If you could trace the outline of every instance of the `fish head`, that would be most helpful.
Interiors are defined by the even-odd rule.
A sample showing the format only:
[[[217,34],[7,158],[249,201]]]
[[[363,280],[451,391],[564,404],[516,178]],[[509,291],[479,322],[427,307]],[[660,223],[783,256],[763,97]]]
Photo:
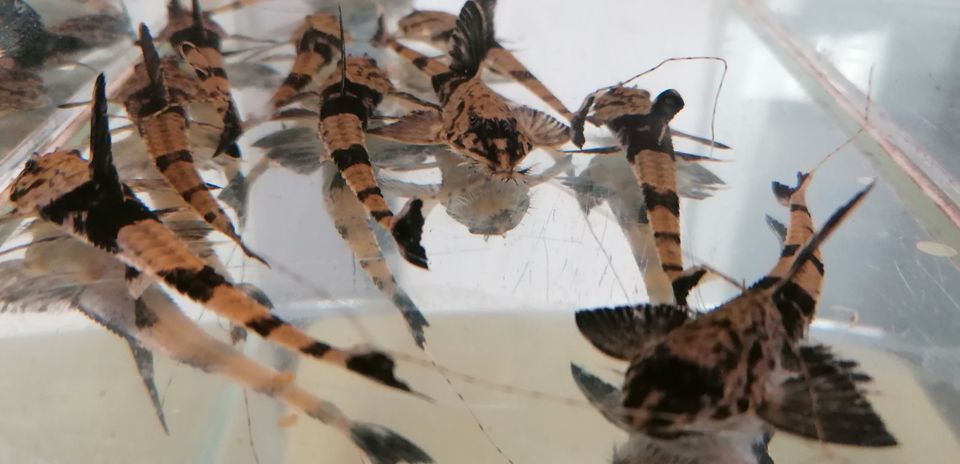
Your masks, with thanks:
[[[36,212],[67,193],[81,186],[90,180],[89,166],[77,150],[63,150],[41,155],[32,155],[22,170],[8,188],[3,197],[11,201],[20,212],[31,213]]]
[[[593,103],[593,113],[587,118],[594,124],[601,125],[624,115],[642,115],[649,114],[653,106],[649,91],[632,87],[617,86],[601,92],[595,99]]]
[[[493,178],[505,181],[518,179],[524,172],[517,168],[519,164],[534,147],[524,132],[518,128],[516,119],[512,117],[498,118],[486,118],[481,116],[469,115],[469,128],[460,139],[466,155],[487,169]]]

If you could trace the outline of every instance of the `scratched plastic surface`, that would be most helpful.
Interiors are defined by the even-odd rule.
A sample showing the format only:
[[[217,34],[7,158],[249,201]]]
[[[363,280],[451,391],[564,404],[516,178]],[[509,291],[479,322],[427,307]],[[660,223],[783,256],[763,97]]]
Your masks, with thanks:
[[[682,201],[684,244],[688,262],[708,264],[748,283],[761,276],[776,260],[779,244],[764,222],[765,213],[784,220],[786,213],[769,192],[771,180],[790,181],[798,170],[807,170],[856,131],[860,122],[844,114],[756,21],[748,2],[649,2],[502,1],[497,10],[498,37],[569,107],[576,108],[587,93],[630,76],[672,56],[718,55],[730,62],[714,123],[716,138],[734,149],[712,153],[727,162],[705,165],[726,184],[705,189],[710,198]],[[630,199],[636,187],[621,154],[599,159],[578,155],[571,171],[529,190],[529,206],[518,225],[500,236],[471,235],[456,201],[431,208],[423,234],[432,270],[425,272],[404,263],[389,244],[384,251],[397,278],[432,323],[425,335],[437,363],[486,381],[573,399],[582,398],[570,377],[569,362],[581,364],[614,383],[624,366],[595,352],[578,333],[572,319],[575,309],[646,301],[647,293],[628,237],[637,226],[620,223],[606,196]],[[821,445],[778,433],[769,450],[776,462],[954,463],[960,454],[960,281],[957,230],[868,135],[861,135],[820,169],[809,192],[810,209],[818,223],[871,176],[880,182],[864,205],[823,248],[827,282],[811,337],[858,361],[875,379],[870,398],[901,446],[881,451]],[[0,314],[0,462],[209,463],[364,462],[358,451],[333,430],[258,394],[158,356],[156,370],[170,433],[161,430],[124,342],[74,313]],[[251,337],[243,351],[273,366],[295,371],[301,385],[338,405],[351,417],[388,426],[420,445],[439,463],[606,463],[624,436],[592,409],[533,398],[453,378],[476,420],[435,371],[400,362],[399,375],[436,400],[434,404],[391,392],[306,360],[299,362]],[[363,342],[420,356],[395,309],[377,291],[353,259],[324,210],[322,169],[304,176],[275,165],[264,172],[250,188],[244,237],[274,265],[270,270],[248,260],[224,239],[219,250],[236,280],[255,282],[271,297],[279,314],[305,325],[311,333],[345,346]],[[653,92],[675,87],[687,103],[672,127],[709,137],[714,96],[722,72],[715,62],[672,63],[638,81]],[[231,33],[283,40],[312,7],[303,2],[269,1],[215,17]],[[373,53],[393,76],[417,76],[394,56],[373,50],[362,42],[373,34],[375,9],[368,1],[343,1],[346,26],[356,40],[347,51]],[[235,91],[245,117],[257,116],[283,74],[245,73],[232,64],[227,72],[246,81]],[[17,145],[40,122],[59,113],[50,107],[29,113],[8,113],[0,117],[0,140],[5,150]],[[60,81],[49,70],[52,104],[89,87],[93,74],[76,68]],[[711,280],[690,299],[699,308],[710,308],[737,292],[731,285]],[[242,138],[247,173],[265,156],[250,144],[281,127],[274,122],[251,130]],[[388,18],[395,19],[414,8],[457,11],[460,1],[389,2]],[[163,23],[161,2],[127,1],[134,22]],[[496,91],[536,108],[547,108],[516,84],[494,81]],[[874,67],[874,92],[882,96],[887,75],[910,63],[902,61]],[[439,183],[437,170],[384,173],[408,182]],[[187,307],[208,330],[226,339],[226,327],[211,314]],[[589,177],[599,187],[583,198],[565,185]],[[554,159],[537,151],[526,162],[537,173],[552,167]],[[845,63],[850,80],[866,75],[872,62]],[[587,130],[590,144],[610,143],[603,129]],[[678,139],[679,150],[708,154],[709,149]],[[43,14],[67,14],[50,3],[34,3]],[[63,145],[83,147],[85,127]],[[22,161],[5,156],[1,165],[18,167]],[[580,205],[592,199],[598,204],[586,215]],[[288,60],[268,63],[285,74]],[[864,38],[870,48],[890,43]],[[228,181],[210,170],[211,183]],[[941,59],[956,74],[956,60]],[[372,151],[375,163],[388,147]]]

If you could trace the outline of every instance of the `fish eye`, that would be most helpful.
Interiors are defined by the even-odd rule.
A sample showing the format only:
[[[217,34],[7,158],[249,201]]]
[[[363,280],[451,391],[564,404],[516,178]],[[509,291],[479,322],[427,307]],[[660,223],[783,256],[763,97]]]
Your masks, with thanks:
[[[480,124],[480,118],[479,118],[475,115],[471,114],[470,116],[469,114],[469,125],[473,128],[477,128]]]

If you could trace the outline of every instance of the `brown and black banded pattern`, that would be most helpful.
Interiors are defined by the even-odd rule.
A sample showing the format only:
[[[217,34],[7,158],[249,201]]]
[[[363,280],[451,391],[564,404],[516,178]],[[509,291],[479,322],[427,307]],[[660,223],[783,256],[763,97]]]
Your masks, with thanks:
[[[755,285],[761,287],[769,287],[777,284],[789,271],[799,251],[815,234],[813,220],[807,207],[806,192],[812,178],[812,173],[797,173],[797,186],[791,187],[775,181],[772,186],[774,193],[780,203],[789,208],[790,216],[781,256],[773,270]],[[783,293],[786,299],[777,302],[781,309],[781,316],[790,336],[797,340],[805,335],[807,329],[814,318],[824,279],[824,267],[819,249],[815,249],[809,258],[801,267],[792,281],[784,284]]]
[[[241,119],[231,94],[230,86],[221,49],[221,30],[207,25],[208,21],[204,16],[198,0],[193,0],[193,22],[187,27],[172,34],[170,40],[171,44],[192,68],[206,91],[215,97],[212,102],[224,125],[215,155],[225,153],[236,158],[240,158],[240,152],[236,143],[243,130]]]
[[[389,429],[375,425],[356,422],[343,414],[336,405],[319,397],[295,382],[293,373],[277,371],[249,357],[228,344],[205,332],[198,323],[186,315],[170,296],[157,286],[151,286],[137,299],[127,292],[123,282],[124,265],[108,254],[75,240],[55,241],[35,242],[29,247],[25,257],[11,276],[11,266],[0,268],[0,283],[15,283],[20,287],[33,287],[33,294],[40,294],[47,305],[59,300],[78,310],[106,328],[128,340],[145,383],[151,388],[153,384],[153,353],[159,353],[209,374],[228,379],[237,384],[276,399],[333,428],[360,447],[373,462],[429,462],[429,456],[418,447]],[[159,395],[153,387],[149,392],[161,421],[164,425]],[[355,440],[356,435],[366,436],[378,432],[381,439],[372,443]],[[0,302],[5,303],[13,296],[0,284]]]
[[[566,106],[509,51],[504,48],[499,42],[495,42],[488,51],[484,64],[496,73],[512,78],[525,87],[568,121],[572,120],[574,116]],[[416,10],[399,20],[398,24],[401,38],[412,39],[426,42],[448,53],[452,45],[453,33],[456,27],[457,16],[446,12],[426,10]]]
[[[78,152],[53,152],[30,160],[6,192],[19,213],[38,215],[79,239],[115,256],[129,266],[158,279],[171,288],[233,322],[255,332],[274,343],[346,369],[393,388],[409,391],[409,387],[394,376],[394,360],[382,352],[363,350],[342,350],[313,338],[274,315],[267,308],[233,285],[198,257],[136,197],[128,186],[120,183],[111,152],[104,78],[101,74],[97,80],[91,126],[91,162],[80,159]]]
[[[684,103],[679,94],[673,90],[664,91],[653,102],[646,90],[619,86],[604,92],[593,101],[593,114],[589,119],[597,124],[604,124],[618,137],[643,193],[646,210],[653,231],[661,267],[672,283],[677,304],[685,305],[690,285],[684,274],[681,240],[680,209],[677,182],[676,156],[673,148],[669,124],[672,119],[683,107]]]
[[[379,187],[366,149],[365,134],[369,119],[384,97],[393,87],[387,76],[371,57],[346,57],[340,61],[343,73],[335,73],[321,86],[323,99],[321,103],[319,129],[321,137],[338,170],[373,220],[391,233],[397,242],[402,256],[411,263],[423,268],[427,267],[426,253],[420,244],[423,222],[421,200],[412,200],[400,215],[395,216],[389,207]]]
[[[423,349],[425,341],[424,328],[430,325],[416,305],[405,291],[399,286],[387,264],[363,206],[357,200],[338,171],[326,173],[329,178],[324,197],[325,205],[338,232],[351,249],[360,266],[370,278],[379,291],[389,298],[402,315],[416,344]],[[333,167],[328,165],[324,170],[333,171]]]
[[[293,40],[296,45],[296,55],[292,69],[271,100],[276,107],[283,106],[296,96],[316,79],[322,68],[330,64],[339,56],[341,47],[339,32],[338,19],[333,15],[326,13],[318,13],[307,16],[304,24],[294,35]],[[348,35],[343,40],[350,41]]]
[[[261,261],[266,262],[246,247],[230,219],[214,197],[196,169],[188,141],[189,124],[184,105],[185,95],[166,85],[165,72],[168,68],[160,61],[149,30],[144,24],[140,26],[140,42],[143,54],[143,62],[138,65],[135,75],[140,78],[139,89],[130,94],[125,100],[128,113],[135,123],[159,172],[193,210],[205,221],[237,243],[247,255]]]

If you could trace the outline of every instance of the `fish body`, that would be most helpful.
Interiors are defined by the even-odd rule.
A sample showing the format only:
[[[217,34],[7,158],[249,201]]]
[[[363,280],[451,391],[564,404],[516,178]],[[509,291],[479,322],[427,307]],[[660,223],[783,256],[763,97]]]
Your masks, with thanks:
[[[476,162],[490,172],[493,177],[508,179],[522,173],[517,166],[533,148],[534,143],[521,122],[504,99],[487,86],[480,77],[480,67],[494,42],[493,15],[495,0],[471,0],[464,4],[451,37],[453,45],[450,51],[450,66],[424,56],[400,43],[393,37],[380,37],[379,41],[409,60],[429,76],[440,103],[439,112],[420,112],[372,133],[404,142],[425,143],[445,143],[457,152]]]
[[[319,133],[330,155],[347,184],[361,202],[371,218],[391,234],[397,243],[400,253],[408,262],[422,268],[427,268],[426,252],[420,243],[424,221],[422,213],[422,201],[418,199],[410,200],[399,215],[394,215],[387,203],[377,182],[366,148],[365,135],[370,117],[385,95],[394,88],[384,71],[377,66],[376,61],[368,57],[343,57],[340,62],[341,72],[330,76],[321,86],[322,100],[320,110]]]
[[[267,308],[236,287],[188,249],[178,237],[120,181],[113,162],[106,110],[105,79],[102,75],[97,78],[91,127],[91,161],[83,160],[78,151],[58,151],[31,158],[7,190],[6,195],[18,214],[34,214],[57,226],[74,237],[111,254],[125,263],[134,271],[130,276],[145,274],[235,323],[289,349],[362,375],[381,384],[408,391],[409,387],[394,376],[394,360],[382,352],[367,350],[342,350],[312,338],[275,315]]]
[[[695,318],[684,308],[671,305],[625,307],[577,312],[577,324],[590,341],[607,354],[630,361],[619,403],[604,412],[627,429],[661,440],[673,440],[690,434],[719,432],[755,417],[776,428],[826,442],[867,446],[889,446],[897,444],[867,401],[860,386],[871,379],[857,370],[857,362],[836,358],[826,346],[802,344],[804,315],[811,313],[816,301],[798,295],[797,289],[820,244],[867,194],[869,186],[840,208],[796,254],[788,270],[781,277],[771,276],[766,285],[755,285],[727,303]]]
[[[137,89],[130,92],[124,100],[127,111],[133,120],[158,171],[196,213],[205,221],[237,243],[247,255],[264,262],[265,261],[246,247],[230,219],[214,197],[207,184],[200,176],[195,166],[188,139],[189,124],[185,104],[189,97],[181,87],[171,87],[166,85],[166,74],[179,75],[175,63],[160,60],[149,31],[145,25],[141,25],[140,42],[144,58],[137,67],[132,85],[138,85]]]
[[[325,66],[334,62],[340,54],[341,42],[338,19],[334,15],[326,13],[316,13],[306,17],[304,23],[294,34],[293,40],[296,47],[296,55],[292,69],[280,87],[272,97],[271,102],[277,107],[283,106],[317,79],[320,72]],[[343,40],[350,41],[349,36],[345,35]]]
[[[703,275],[702,271],[687,272],[683,266],[680,214],[676,160],[669,123],[684,106],[684,102],[675,90],[664,91],[653,101],[648,91],[624,86],[617,86],[601,92],[599,96],[590,97],[584,106],[593,110],[588,120],[598,125],[606,125],[617,137],[643,193],[645,208],[653,232],[657,253],[662,271],[666,274],[673,288],[674,300],[678,305],[685,305],[687,294]]]
[[[170,42],[173,47],[192,68],[206,91],[214,97],[212,103],[224,125],[214,156],[224,153],[238,159],[241,155],[236,141],[243,132],[243,123],[232,96],[221,47],[222,30],[208,25],[208,21],[204,16],[197,0],[193,0],[192,24],[171,34]]]

